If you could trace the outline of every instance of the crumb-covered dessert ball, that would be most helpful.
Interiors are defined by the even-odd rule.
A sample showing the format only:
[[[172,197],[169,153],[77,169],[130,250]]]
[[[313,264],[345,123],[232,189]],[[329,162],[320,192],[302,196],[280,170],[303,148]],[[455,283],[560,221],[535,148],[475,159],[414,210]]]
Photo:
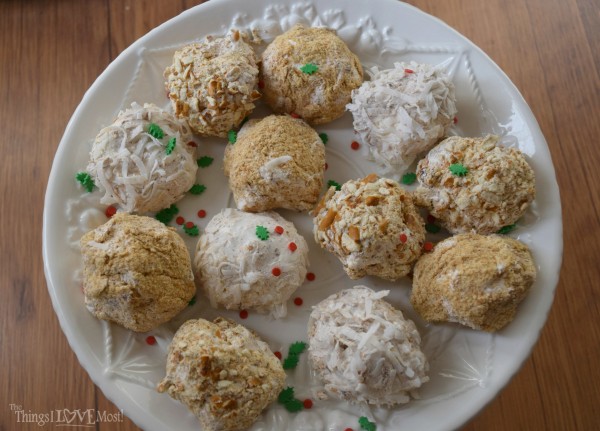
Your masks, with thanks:
[[[371,71],[371,80],[363,83],[360,88],[352,92],[352,102],[346,107],[353,113],[354,127],[363,143],[367,144],[374,161],[383,167],[385,173],[399,174],[406,170],[419,154],[428,151],[440,138],[444,137],[452,124],[456,114],[454,85],[442,68],[412,62],[408,63],[395,63],[392,69],[380,70],[375,66]]]
[[[252,47],[241,38],[238,31],[234,31],[225,37],[216,37],[208,36],[203,42],[190,44],[175,52],[172,65],[165,69],[166,87],[176,116],[187,120],[194,132],[203,136],[211,136],[226,137],[229,130],[239,126],[245,117],[251,113],[255,106],[253,102],[260,97],[257,87],[259,73],[256,56]]]
[[[247,429],[254,423],[264,409],[275,400],[284,386],[286,375],[279,360],[270,350],[267,344],[254,333],[244,327],[224,318],[218,318],[211,322],[201,319],[187,321],[179,328],[170,344],[166,368],[166,376],[159,384],[157,390],[168,394],[188,407],[199,418],[203,431],[231,431]]]
[[[323,124],[334,120],[343,115],[346,105],[351,99],[351,92],[363,83],[363,71],[359,60],[333,30],[325,28],[308,28],[301,25],[296,25],[289,30],[276,38],[263,52],[261,69],[264,86],[263,92],[266,103],[277,113],[297,114],[310,124]]]
[[[228,145],[225,152],[224,167],[225,174],[229,177],[229,184],[238,208],[244,211],[257,212],[280,208],[303,211],[313,208],[318,199],[323,182],[325,166],[325,148],[317,132],[301,120],[286,116],[278,116],[272,115],[259,121],[251,120],[241,129],[234,144]]]
[[[141,213],[160,210],[179,200],[194,184],[197,168],[194,147],[187,145],[192,136],[190,129],[185,123],[178,120],[171,114],[152,104],[139,105],[134,102],[129,109],[120,112],[113,124],[102,129],[94,141],[87,170],[100,190],[104,195],[100,202],[107,205],[116,204],[127,212]]]
[[[117,213],[109,221],[84,235],[80,241],[84,267],[83,278],[83,287],[86,307],[98,318],[114,322],[128,329],[139,332],[147,332],[168,321],[185,308],[196,292],[194,283],[190,257],[184,242],[175,230],[150,217],[130,215],[126,213]]]
[[[426,320],[432,322],[456,322],[472,328],[491,332],[499,330],[513,320],[518,305],[525,297],[536,278],[536,270],[529,248],[517,240],[499,235],[458,234],[437,244],[433,252],[422,256],[415,266],[411,299],[414,309]]]
[[[345,182],[337,192],[334,186],[328,190],[313,213],[314,231],[315,239],[321,247],[335,254],[341,261],[346,272],[350,278],[357,279],[367,275],[373,275],[393,281],[409,273],[413,264],[420,255],[425,236],[424,222],[418,213],[409,194],[395,181],[372,174],[362,179]]]
[[[535,179],[533,170],[519,150],[498,145],[498,136],[489,135],[483,138],[449,137],[430,151],[426,157],[419,162],[417,169],[417,178],[420,184],[413,196],[417,205],[426,207],[451,234],[475,232],[482,234],[490,234],[499,231],[502,227],[513,224],[521,217],[535,197]]]
[[[390,291],[375,292],[364,286],[357,286],[334,294],[315,306],[310,316],[308,325],[309,345],[309,358],[312,366],[324,384],[325,395],[355,403],[365,402],[370,404],[390,406],[410,401],[410,393],[429,380],[427,376],[429,365],[420,347],[421,339],[415,325],[411,320],[405,319],[402,313],[383,299]]]
[[[195,272],[199,284],[208,297],[213,307],[221,306],[232,310],[252,309],[262,313],[270,312],[276,319],[287,314],[286,302],[292,294],[303,282],[307,272],[308,260],[308,247],[305,240],[297,231],[293,224],[274,212],[254,214],[228,208],[211,219],[198,241],[194,260]]]

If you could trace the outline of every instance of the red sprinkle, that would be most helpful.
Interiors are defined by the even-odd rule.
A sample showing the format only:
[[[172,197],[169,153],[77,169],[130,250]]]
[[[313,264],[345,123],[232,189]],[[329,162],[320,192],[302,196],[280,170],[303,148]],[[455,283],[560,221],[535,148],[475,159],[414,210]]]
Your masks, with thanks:
[[[458,122],[458,118],[455,116],[453,119],[453,123],[456,124]]]
[[[110,218],[114,215],[115,215],[117,211],[115,207],[111,205],[112,206],[108,206],[105,211],[105,215],[109,218]]]
[[[407,241],[407,235],[403,233],[402,235],[401,233],[399,238],[402,243],[406,243]]]
[[[360,148],[360,144],[356,141],[353,141],[351,144],[351,148],[354,150],[358,150]]]
[[[280,276],[281,274],[281,269],[277,267],[274,267],[271,272],[272,272],[273,277],[274,276]]]
[[[187,222],[186,224],[185,222],[185,227],[189,229],[193,228],[194,227],[194,223],[192,222]]]
[[[203,218],[206,217],[206,211],[201,209],[201,210],[198,211],[197,215],[199,218]]]
[[[282,358],[282,356],[281,352],[277,351],[275,351],[274,354],[280,361]]]
[[[306,276],[307,280],[312,281],[314,281],[316,277],[314,273],[310,272],[306,274]]]
[[[188,146],[196,148],[197,146],[197,144],[193,141],[191,141],[187,143]]]
[[[430,214],[427,217],[427,223],[432,224],[434,224],[436,222],[436,218]]]
[[[414,73],[415,72],[411,69],[404,69],[405,73],[410,74]]]
[[[329,169],[328,168],[328,164],[326,162],[325,164],[325,170]]]
[[[280,235],[284,233],[284,231],[283,227],[279,226],[276,226],[274,229],[275,233],[276,233]]]
[[[305,409],[311,409],[313,405],[313,404],[312,400],[308,399],[307,399],[303,401],[303,405]]]
[[[434,244],[431,242],[425,242],[423,246],[423,250],[427,252],[432,251],[434,247]]]
[[[154,336],[148,336],[146,339],[146,343],[149,345],[153,345],[156,344],[156,340]]]
[[[293,252],[296,251],[297,247],[297,245],[293,242],[292,242],[288,244],[288,249]]]
[[[303,303],[303,299],[299,297],[296,297],[294,300],[294,304],[297,306],[301,306]]]
[[[175,221],[179,225],[183,225],[185,221],[185,220],[182,216],[178,216]]]
[[[343,431],[355,431],[351,428],[347,428]]]
[[[294,118],[298,119],[301,118],[300,115],[296,114],[298,113],[292,112],[290,115]]]
[[[265,87],[265,84],[263,80],[259,80],[258,85],[259,88],[262,89]]]
[[[247,318],[249,313],[248,312],[247,310],[241,310],[239,313],[239,315],[241,319],[245,319]]]

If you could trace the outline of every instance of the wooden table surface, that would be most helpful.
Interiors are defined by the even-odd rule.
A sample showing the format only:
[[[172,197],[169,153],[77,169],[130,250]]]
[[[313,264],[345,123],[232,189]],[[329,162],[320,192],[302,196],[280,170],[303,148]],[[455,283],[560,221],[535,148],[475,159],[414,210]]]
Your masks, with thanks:
[[[43,271],[41,234],[44,195],[53,157],[67,123],[87,88],[121,51],[151,29],[201,1],[187,0],[54,0],[22,1],[4,0],[0,2],[0,190],[1,194],[0,251],[0,321],[1,325],[0,370],[0,431],[40,428],[36,424],[20,425],[9,405],[20,405],[27,411],[40,413],[62,408],[118,411],[92,382],[78,362],[60,328],[50,302]],[[564,228],[564,258],[560,281],[553,306],[541,337],[522,369],[493,402],[462,428],[466,430],[600,430],[600,373],[598,369],[600,350],[600,5],[596,0],[414,0],[408,2],[447,22],[483,49],[511,78],[532,108],[550,147],[562,196]],[[97,426],[99,430],[133,430],[138,428],[126,417],[122,423]]]

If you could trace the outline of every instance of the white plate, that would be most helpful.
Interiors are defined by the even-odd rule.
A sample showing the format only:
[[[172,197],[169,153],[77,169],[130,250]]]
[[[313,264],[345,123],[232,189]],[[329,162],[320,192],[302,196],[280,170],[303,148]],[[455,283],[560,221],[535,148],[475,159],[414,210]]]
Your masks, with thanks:
[[[159,341],[154,347],[145,343],[146,334],[136,334],[94,318],[85,308],[80,288],[81,260],[75,243],[81,234],[106,220],[97,192],[86,195],[73,180],[76,171],[85,168],[92,140],[100,128],[110,123],[119,111],[134,101],[167,105],[162,76],[175,48],[209,34],[223,34],[230,28],[257,28],[267,41],[298,22],[333,27],[365,64],[378,64],[387,68],[400,59],[444,64],[457,86],[458,122],[451,133],[473,137],[488,133],[503,135],[505,144],[518,146],[528,157],[536,173],[537,198],[532,210],[520,221],[520,228],[511,235],[530,245],[540,274],[513,322],[496,336],[448,325],[427,326],[412,310],[408,302],[409,280],[393,284],[369,277],[354,283],[343,274],[338,260],[315,245],[311,232],[311,219],[306,215],[284,212],[284,216],[294,221],[311,246],[311,269],[317,280],[303,284],[296,294],[304,299],[304,306],[296,307],[290,300],[288,317],[278,322],[253,313],[242,323],[255,329],[274,349],[285,353],[290,342],[306,339],[306,321],[312,305],[341,288],[361,284],[393,290],[388,299],[418,324],[431,365],[430,380],[420,391],[421,399],[395,409],[372,408],[333,401],[317,402],[314,395],[319,383],[309,372],[305,353],[297,369],[288,373],[288,384],[295,386],[297,397],[315,399],[314,408],[290,415],[276,402],[262,416],[253,429],[359,429],[357,418],[363,414],[376,422],[379,430],[449,430],[461,425],[492,399],[514,374],[531,351],[551,305],[561,263],[562,245],[561,210],[558,189],[548,147],[528,106],[512,83],[482,51],[442,22],[400,2],[388,0],[355,2],[332,0],[318,2],[214,0],[186,12],[155,29],[128,48],[101,75],[86,94],[69,123],[54,160],[45,201],[43,243],[46,277],[53,304],[63,329],[80,362],[107,397],[143,429],[197,430],[198,422],[185,407],[153,389],[164,373],[165,353],[173,332],[185,319],[223,315],[242,321],[236,313],[210,309],[201,293],[195,306],[189,307],[173,321],[150,333]],[[204,227],[211,216],[232,202],[221,168],[224,139],[195,139],[200,143],[199,154],[216,158],[212,166],[199,170],[198,181],[208,186],[204,195],[187,197],[179,203],[180,214]],[[316,129],[329,135],[326,178],[341,182],[367,174],[375,169],[362,152],[349,149],[353,138],[351,117],[348,113],[342,118]],[[191,250],[197,240],[183,234]],[[256,118],[269,112],[261,107],[251,117]],[[204,220],[195,215],[200,208],[209,214]]]

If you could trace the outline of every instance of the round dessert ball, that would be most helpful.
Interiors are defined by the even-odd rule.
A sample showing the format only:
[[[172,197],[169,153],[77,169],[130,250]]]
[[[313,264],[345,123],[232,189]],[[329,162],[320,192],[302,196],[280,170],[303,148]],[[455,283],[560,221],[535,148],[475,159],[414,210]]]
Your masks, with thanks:
[[[263,94],[265,102],[277,113],[297,114],[310,124],[322,124],[335,120],[344,114],[346,104],[351,101],[351,92],[363,83],[363,71],[359,60],[333,30],[325,28],[308,28],[301,25],[296,25],[276,39],[263,51],[261,71],[264,84]]]
[[[309,346],[309,359],[313,368],[324,384],[325,395],[355,403],[364,402],[371,404],[391,406],[409,401],[411,392],[429,380],[427,374],[429,367],[427,360],[420,347],[421,339],[414,323],[382,298],[388,295],[389,291],[376,292],[364,286],[358,286],[338,292],[330,296],[315,306],[309,318],[308,328]]]
[[[187,120],[194,132],[203,136],[211,136],[226,137],[228,131],[239,126],[245,117],[251,113],[255,106],[253,102],[260,97],[257,87],[259,73],[256,56],[251,46],[242,39],[238,31],[234,31],[225,37],[216,37],[208,36],[203,42],[190,44],[175,52],[172,65],[166,68],[164,75],[166,79],[165,85],[176,116]]]
[[[118,213],[112,217],[109,221],[84,235],[80,241],[84,269],[83,274],[83,287],[86,307],[98,318],[114,322],[136,332],[147,332],[170,320],[186,307],[196,292],[189,253],[182,238],[178,235],[175,229],[167,227],[158,221],[149,217]]]
[[[270,403],[277,399],[279,393],[284,387],[286,375],[279,360],[270,350],[267,344],[254,333],[230,320],[218,317],[212,322],[202,319],[186,321],[177,331],[169,347],[166,369],[166,376],[157,387],[158,392],[167,392],[170,396],[186,405],[199,419],[203,430],[208,431],[227,431],[244,430],[250,427]]]
[[[351,279],[357,279],[367,275],[373,275],[393,281],[409,273],[413,264],[420,256],[425,237],[424,223],[413,203],[410,194],[394,181],[372,174],[364,178],[344,183],[339,191],[331,186],[314,211],[314,233],[316,242],[323,248],[335,254],[341,261],[344,269]]]
[[[493,332],[502,328],[513,320],[518,305],[525,297],[536,279],[536,270],[529,248],[517,240],[499,235],[460,234],[438,243],[432,253],[423,255],[415,265],[411,301],[414,308],[425,320],[432,322],[456,322],[475,329]]]
[[[120,112],[113,124],[102,129],[94,141],[87,170],[102,193],[101,203],[109,205],[117,205],[127,212],[141,213],[160,210],[169,206],[180,199],[194,185],[197,169],[194,147],[187,145],[192,136],[189,127],[169,113],[152,104],[139,105],[133,102],[130,109]]]
[[[495,233],[505,226],[514,224],[523,214],[535,197],[535,178],[533,170],[519,150],[498,145],[498,136],[489,135],[483,138],[466,138],[454,136],[446,139],[430,151],[426,157],[420,161],[417,167],[417,177],[419,186],[413,195],[417,205],[426,207],[433,216],[437,218],[444,227],[453,234],[473,232],[483,234]]]
[[[363,143],[367,144],[374,161],[383,168],[384,172],[398,175],[407,169],[420,153],[428,151],[441,138],[445,136],[453,122],[456,114],[454,85],[442,68],[412,62],[408,63],[395,63],[392,69],[380,70],[375,66],[371,71],[371,80],[363,83],[360,88],[352,92],[352,102],[346,107],[353,113],[354,127]]]
[[[262,313],[271,313],[275,318],[284,317],[287,313],[286,302],[297,288],[302,284],[307,273],[308,259],[308,247],[305,240],[297,231],[293,224],[274,212],[252,214],[229,208],[214,216],[206,227],[197,244],[194,262],[196,276],[199,284],[210,300],[212,306],[235,310],[252,309]]]
[[[238,208],[244,211],[259,212],[280,208],[303,211],[313,208],[318,199],[323,182],[325,166],[325,148],[317,132],[301,120],[286,116],[278,116],[272,115],[259,121],[252,120],[245,124],[238,134],[235,144],[227,146],[225,153],[224,170],[229,179],[229,184]]]

